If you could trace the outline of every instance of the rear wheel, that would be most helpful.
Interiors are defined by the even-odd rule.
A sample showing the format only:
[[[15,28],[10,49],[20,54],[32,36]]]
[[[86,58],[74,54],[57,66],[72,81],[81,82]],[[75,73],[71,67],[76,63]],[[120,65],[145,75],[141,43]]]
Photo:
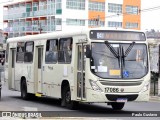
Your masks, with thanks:
[[[62,94],[62,106],[65,106],[70,109],[77,109],[78,103],[79,102],[73,101],[71,99],[71,94],[69,86],[68,85],[64,87]]]
[[[0,89],[0,101],[1,99],[1,87]]]
[[[27,85],[25,80],[22,80],[21,87],[21,98],[25,100],[27,100],[29,98],[29,94],[27,92]]]
[[[111,105],[114,111],[115,110],[122,110],[125,104],[126,103],[122,103],[112,102]]]

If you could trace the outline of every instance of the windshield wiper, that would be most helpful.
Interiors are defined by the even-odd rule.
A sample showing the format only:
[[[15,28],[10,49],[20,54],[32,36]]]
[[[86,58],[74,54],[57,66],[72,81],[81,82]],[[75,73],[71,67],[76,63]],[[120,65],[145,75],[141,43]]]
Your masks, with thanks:
[[[125,52],[125,55],[123,52],[124,56],[125,57],[129,54],[135,43],[136,42],[132,42]]]
[[[124,50],[122,45],[122,66],[125,67],[125,58],[126,56],[124,54]]]
[[[120,68],[120,56],[119,53],[120,55],[119,50],[117,53],[116,50],[112,47],[114,46],[110,46],[112,45],[107,41],[104,42],[105,44],[116,58],[118,59],[119,66]]]
[[[111,46],[111,44],[107,41],[105,41],[105,43],[106,45],[115,57],[118,58],[119,67],[122,61],[123,66],[125,66],[125,56],[126,58],[128,54],[129,54],[133,47],[135,43],[136,42],[132,42],[129,46],[125,52],[124,51],[123,46],[121,47],[120,48],[117,53],[113,46]],[[120,51],[119,52],[119,50],[120,50]]]
[[[106,45],[116,58],[119,58],[119,55],[116,51],[111,45],[108,41],[105,41],[105,43]]]
[[[125,56],[126,58],[132,49],[135,43],[136,42],[132,42],[125,52],[124,54],[124,52],[123,45],[122,48],[122,62],[124,68],[125,66]]]

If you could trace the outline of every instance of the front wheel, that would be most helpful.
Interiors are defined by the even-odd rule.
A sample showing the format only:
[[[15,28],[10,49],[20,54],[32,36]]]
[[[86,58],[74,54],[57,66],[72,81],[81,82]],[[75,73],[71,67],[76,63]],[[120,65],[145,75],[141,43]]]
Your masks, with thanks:
[[[122,110],[125,104],[126,103],[122,103],[112,102],[111,105],[114,111],[115,110]]]
[[[78,102],[74,101],[71,100],[71,94],[69,86],[65,86],[63,90],[62,97],[62,103],[63,105],[61,106],[65,106],[70,109],[77,109]]]

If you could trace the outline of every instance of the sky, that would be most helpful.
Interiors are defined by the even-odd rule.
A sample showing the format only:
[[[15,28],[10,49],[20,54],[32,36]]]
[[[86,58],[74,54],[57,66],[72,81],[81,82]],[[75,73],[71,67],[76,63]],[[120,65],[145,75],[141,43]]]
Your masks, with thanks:
[[[154,9],[150,10],[141,12],[141,30],[149,30],[151,29],[160,30],[160,5],[160,0],[141,0],[141,8],[142,10],[150,8],[157,7],[159,6],[159,8],[156,10],[152,10]],[[8,1],[13,1],[11,0],[0,0],[0,29],[4,28],[3,27],[3,8],[1,3],[5,1],[5,2]],[[12,0],[15,1],[19,1],[17,0]]]

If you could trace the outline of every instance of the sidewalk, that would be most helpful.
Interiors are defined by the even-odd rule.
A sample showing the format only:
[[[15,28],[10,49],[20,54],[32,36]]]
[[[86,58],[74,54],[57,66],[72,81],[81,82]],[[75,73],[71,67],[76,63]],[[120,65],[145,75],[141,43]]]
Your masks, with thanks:
[[[150,101],[154,101],[158,102],[159,101],[160,103],[160,96],[150,96],[149,102]]]

